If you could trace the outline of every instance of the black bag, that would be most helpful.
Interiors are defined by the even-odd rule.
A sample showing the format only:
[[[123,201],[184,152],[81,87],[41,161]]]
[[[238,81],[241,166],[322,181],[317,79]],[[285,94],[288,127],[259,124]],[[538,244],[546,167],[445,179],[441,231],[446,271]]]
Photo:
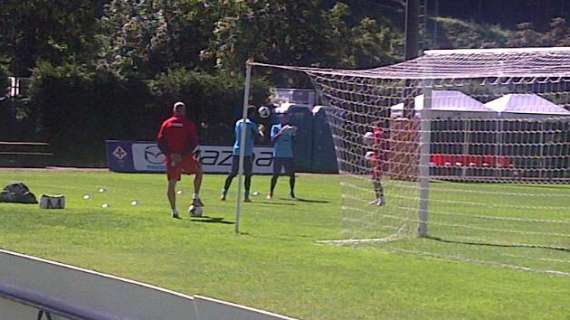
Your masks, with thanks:
[[[35,194],[31,193],[29,189],[25,184],[20,182],[21,183],[15,183],[7,185],[0,194],[0,202],[22,203],[29,204],[34,204],[38,203]]]

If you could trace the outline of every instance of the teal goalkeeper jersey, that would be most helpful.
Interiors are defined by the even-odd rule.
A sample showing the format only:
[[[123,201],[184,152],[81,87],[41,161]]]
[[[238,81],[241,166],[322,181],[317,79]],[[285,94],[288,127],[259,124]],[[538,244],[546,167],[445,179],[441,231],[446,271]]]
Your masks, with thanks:
[[[246,120],[245,125],[243,119],[241,119],[236,122],[235,127],[235,142],[233,148],[233,155],[239,155],[241,146],[240,144],[241,140],[241,131],[245,126],[246,134],[244,156],[252,156],[254,149],[254,140],[256,135],[258,131],[258,125],[254,122],[249,119]]]
[[[293,158],[293,136],[290,131],[286,132],[278,138],[276,140],[275,137],[283,127],[282,124],[277,124],[272,126],[271,133],[271,137],[273,144],[273,154],[274,158]]]

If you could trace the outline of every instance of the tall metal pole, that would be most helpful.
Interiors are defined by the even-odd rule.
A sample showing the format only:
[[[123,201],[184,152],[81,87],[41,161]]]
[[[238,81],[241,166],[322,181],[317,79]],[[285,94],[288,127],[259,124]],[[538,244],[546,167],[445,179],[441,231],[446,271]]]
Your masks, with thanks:
[[[423,237],[428,236],[428,208],[429,204],[430,170],[431,146],[431,130],[432,90],[431,83],[427,82],[423,82],[424,109],[421,111],[420,132],[420,150],[419,173],[420,198],[419,201],[419,213],[418,236]]]
[[[407,0],[406,4],[405,27],[405,60],[412,59],[418,57],[419,52],[418,47],[418,36],[419,14],[419,0]]]
[[[406,4],[405,23],[405,60],[409,60],[418,57],[418,40],[419,8],[419,0],[407,0]],[[415,94],[415,83],[410,80],[405,80],[405,87],[403,93],[403,116],[410,119],[413,119],[415,112],[414,102]]]
[[[246,63],[246,72],[244,94],[243,103],[242,120],[242,124],[240,134],[240,152],[239,157],[238,178],[238,182],[236,202],[236,212],[235,233],[239,235],[240,229],[241,208],[242,204],[242,188],[243,172],[245,152],[246,129],[247,111],[249,103],[249,97],[251,78],[251,71],[252,67],[253,59],[249,59]]]

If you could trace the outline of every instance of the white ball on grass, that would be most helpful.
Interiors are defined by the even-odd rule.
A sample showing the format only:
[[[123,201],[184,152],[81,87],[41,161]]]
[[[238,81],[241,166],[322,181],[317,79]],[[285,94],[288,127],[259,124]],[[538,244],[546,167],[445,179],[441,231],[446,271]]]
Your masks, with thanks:
[[[135,206],[139,205],[139,201],[137,200],[133,200],[132,202],[131,200],[131,205],[134,206]]]
[[[110,204],[106,203],[104,203],[100,206],[103,208],[110,208]]]
[[[101,187],[97,190],[101,193],[106,192],[106,188],[102,187]]]
[[[188,214],[192,217],[201,217],[203,214],[203,209],[201,206],[197,206],[191,205],[188,209]]]
[[[83,199],[86,200],[90,200],[91,199],[91,195],[87,194],[85,194],[84,196],[83,194]]]

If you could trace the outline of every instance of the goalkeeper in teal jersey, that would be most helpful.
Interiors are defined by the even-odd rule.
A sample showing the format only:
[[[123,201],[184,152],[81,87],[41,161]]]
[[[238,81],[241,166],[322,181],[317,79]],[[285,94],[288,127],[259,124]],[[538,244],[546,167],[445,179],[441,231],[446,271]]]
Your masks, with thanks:
[[[267,195],[267,199],[272,199],[278,178],[282,171],[289,176],[290,193],[290,197],[294,199],[295,195],[294,189],[295,185],[295,173],[293,151],[294,136],[295,136],[297,129],[296,127],[289,125],[288,115],[284,113],[280,115],[280,123],[272,126],[271,131],[271,139],[273,146],[273,175],[271,181],[269,194]]]
[[[254,144],[255,137],[259,135],[259,136],[263,137],[265,128],[262,124],[258,126],[254,121],[254,118],[256,110],[254,106],[249,106],[247,112],[248,116],[246,120],[240,119],[236,122],[234,131],[235,139],[232,154],[232,164],[230,172],[225,180],[220,199],[225,202],[228,190],[230,187],[233,179],[238,173],[241,144],[241,136],[242,130],[245,130],[244,156],[243,173],[245,177],[244,184],[245,189],[244,196],[244,202],[251,202],[250,197],[251,180],[253,172]]]

